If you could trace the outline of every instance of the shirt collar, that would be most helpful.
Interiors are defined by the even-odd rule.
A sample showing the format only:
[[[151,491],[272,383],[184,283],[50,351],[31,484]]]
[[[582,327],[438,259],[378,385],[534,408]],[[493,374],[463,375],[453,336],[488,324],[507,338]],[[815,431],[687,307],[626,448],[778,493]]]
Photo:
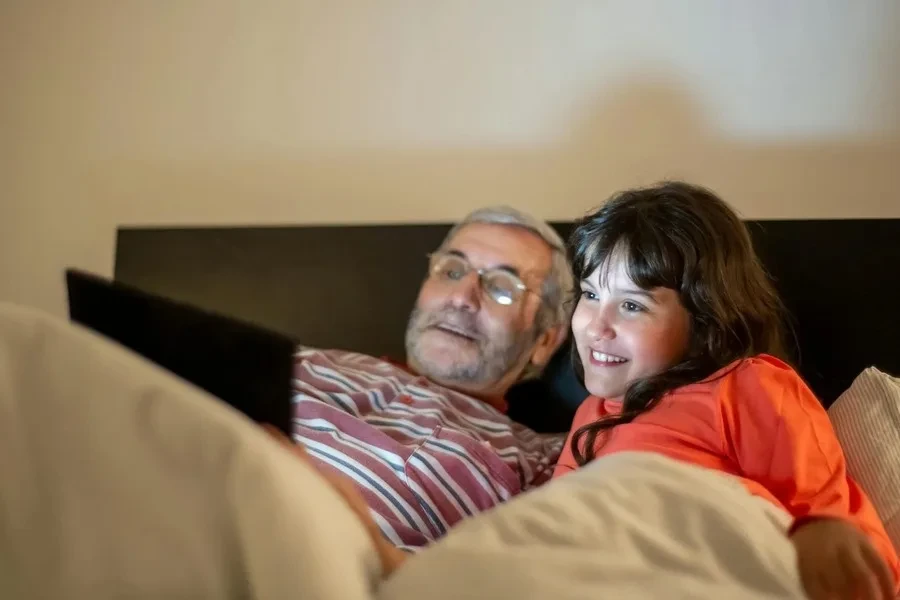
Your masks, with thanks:
[[[462,394],[480,401],[492,407],[505,415],[508,411],[508,404],[505,397],[478,397],[468,393],[447,388],[457,393]],[[428,385],[439,385],[419,375],[411,369],[405,361],[401,361],[388,356],[382,356],[381,359],[390,364],[400,369],[405,371],[411,375],[420,377]]]

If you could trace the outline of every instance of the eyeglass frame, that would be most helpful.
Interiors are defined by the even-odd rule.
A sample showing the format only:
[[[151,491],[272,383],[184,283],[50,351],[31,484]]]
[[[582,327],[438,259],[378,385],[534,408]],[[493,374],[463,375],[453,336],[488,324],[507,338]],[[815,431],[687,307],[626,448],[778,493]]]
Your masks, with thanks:
[[[487,296],[495,303],[501,306],[512,306],[521,299],[521,295],[513,299],[511,303],[507,305],[501,303],[495,298],[485,289],[484,278],[487,273],[496,272],[501,272],[515,280],[515,288],[524,295],[525,291],[535,294],[543,303],[543,294],[530,288],[522,279],[519,275],[501,267],[493,267],[489,268],[481,267],[476,267],[464,256],[455,252],[439,251],[431,252],[426,254],[429,264],[428,272],[430,277],[435,275],[435,266],[434,261],[438,258],[443,256],[454,257],[466,264],[467,268],[460,280],[466,275],[471,272],[475,272],[478,276],[479,288],[482,294]]]

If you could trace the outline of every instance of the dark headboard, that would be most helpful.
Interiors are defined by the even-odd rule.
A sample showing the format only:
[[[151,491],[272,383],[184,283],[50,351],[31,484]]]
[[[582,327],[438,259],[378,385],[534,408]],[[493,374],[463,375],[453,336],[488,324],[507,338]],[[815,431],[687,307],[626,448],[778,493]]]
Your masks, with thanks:
[[[349,349],[379,356],[404,357],[403,338],[406,321],[426,268],[426,254],[438,245],[449,228],[448,224],[408,225],[255,227],[148,228],[123,227],[118,232],[115,267],[115,279],[205,307],[231,314],[289,334],[305,345]],[[893,288],[900,280],[900,219],[748,221],[757,248],[793,316],[797,343],[795,365],[824,403],[828,406],[866,366],[875,365],[890,373],[900,373],[900,311]],[[566,430],[576,405],[586,394],[572,374],[564,348],[555,360],[545,380],[515,389],[510,398],[512,416],[541,430]],[[567,238],[571,223],[552,223]]]

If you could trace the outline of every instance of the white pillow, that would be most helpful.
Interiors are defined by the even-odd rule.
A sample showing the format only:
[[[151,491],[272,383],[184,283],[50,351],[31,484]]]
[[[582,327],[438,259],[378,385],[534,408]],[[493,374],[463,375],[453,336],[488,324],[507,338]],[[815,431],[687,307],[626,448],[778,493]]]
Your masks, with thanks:
[[[885,526],[888,535],[896,549],[900,552],[900,379],[891,376],[872,366],[862,372],[830,408],[828,412],[846,457],[849,475],[855,479],[869,496]]]

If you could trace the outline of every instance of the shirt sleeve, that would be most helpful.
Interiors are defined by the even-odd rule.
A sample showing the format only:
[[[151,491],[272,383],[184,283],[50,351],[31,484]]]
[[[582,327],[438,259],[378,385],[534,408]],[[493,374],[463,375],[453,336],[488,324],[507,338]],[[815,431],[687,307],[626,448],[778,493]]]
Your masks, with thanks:
[[[749,361],[723,380],[719,389],[727,449],[747,477],[761,484],[780,501],[795,519],[795,525],[814,518],[829,517],[847,519],[863,531],[886,561],[894,576],[895,584],[900,581],[900,563],[882,523],[867,495],[848,474],[844,454],[825,409],[800,377],[787,365],[775,359],[761,357]]]
[[[572,440],[576,431],[583,426],[598,419],[599,398],[591,396],[582,402],[577,410],[569,433],[567,436],[558,461],[553,473],[553,478],[559,477],[575,470],[578,468],[571,447]]]

